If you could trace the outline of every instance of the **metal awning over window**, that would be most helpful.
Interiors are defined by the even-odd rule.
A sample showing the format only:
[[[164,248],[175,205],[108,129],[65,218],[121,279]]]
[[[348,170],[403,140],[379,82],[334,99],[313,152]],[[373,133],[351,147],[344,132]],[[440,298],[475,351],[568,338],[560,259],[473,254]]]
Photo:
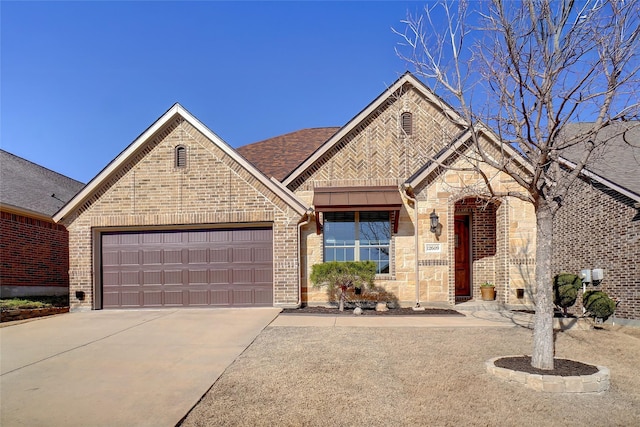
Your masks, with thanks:
[[[374,186],[370,187],[333,187],[315,188],[313,202],[316,213],[326,212],[369,211],[389,211],[393,228],[394,235],[398,230],[399,213],[403,203],[398,188],[394,186]],[[316,214],[316,222],[318,235],[320,232],[321,226],[319,214]]]

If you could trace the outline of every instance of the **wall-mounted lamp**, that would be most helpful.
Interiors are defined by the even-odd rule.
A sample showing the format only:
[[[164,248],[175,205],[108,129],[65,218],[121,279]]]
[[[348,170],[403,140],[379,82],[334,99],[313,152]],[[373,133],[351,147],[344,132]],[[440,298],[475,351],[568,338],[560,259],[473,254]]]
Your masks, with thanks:
[[[84,301],[85,297],[85,292],[83,291],[76,291],[75,293],[76,299],[81,300],[79,301]]]
[[[432,213],[430,215],[430,231],[433,233],[437,233],[438,229],[439,220],[439,216],[435,213],[435,208]]]

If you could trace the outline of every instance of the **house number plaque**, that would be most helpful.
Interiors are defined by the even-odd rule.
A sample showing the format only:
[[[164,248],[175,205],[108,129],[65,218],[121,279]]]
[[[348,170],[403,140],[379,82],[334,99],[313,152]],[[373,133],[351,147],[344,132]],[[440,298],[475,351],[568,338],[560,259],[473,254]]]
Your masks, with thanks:
[[[440,243],[425,243],[425,253],[440,253],[441,251],[442,244]]]

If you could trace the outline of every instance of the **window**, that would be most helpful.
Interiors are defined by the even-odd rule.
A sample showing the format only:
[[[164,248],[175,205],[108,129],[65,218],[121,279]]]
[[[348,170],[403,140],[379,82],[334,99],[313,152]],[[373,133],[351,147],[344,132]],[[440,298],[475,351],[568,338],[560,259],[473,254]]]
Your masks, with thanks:
[[[403,132],[407,135],[412,135],[413,131],[412,115],[413,114],[409,112],[405,112],[401,114],[401,124]]]
[[[390,274],[390,263],[389,259],[391,235],[390,216],[388,211],[374,212],[324,212],[324,261],[360,261],[371,260],[377,264],[377,274]]]
[[[185,168],[187,163],[187,156],[186,147],[182,146],[177,146],[175,149],[175,161],[174,163],[176,168]]]

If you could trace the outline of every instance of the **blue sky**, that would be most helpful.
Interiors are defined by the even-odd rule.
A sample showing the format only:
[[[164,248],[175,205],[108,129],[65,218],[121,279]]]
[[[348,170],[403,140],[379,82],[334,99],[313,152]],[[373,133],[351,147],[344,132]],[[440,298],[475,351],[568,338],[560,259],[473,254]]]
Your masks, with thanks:
[[[393,51],[401,39],[390,28],[402,29],[401,20],[421,9],[425,3],[405,1],[295,2],[204,2],[21,2],[1,1],[0,6],[1,25],[0,100],[0,145],[4,150],[86,183],[177,101],[234,148],[306,127],[342,126],[409,68]]]

